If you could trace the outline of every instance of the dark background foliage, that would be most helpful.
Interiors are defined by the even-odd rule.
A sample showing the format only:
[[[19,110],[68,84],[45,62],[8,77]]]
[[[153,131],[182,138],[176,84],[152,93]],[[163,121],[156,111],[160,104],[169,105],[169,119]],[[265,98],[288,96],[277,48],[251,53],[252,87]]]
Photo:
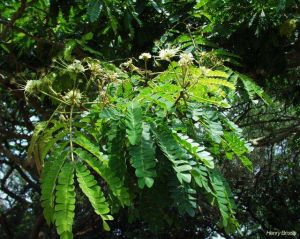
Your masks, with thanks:
[[[251,76],[272,97],[274,104],[270,106],[260,103],[254,104],[247,99],[232,107],[232,119],[241,127],[256,147],[250,158],[254,164],[254,173],[248,173],[233,162],[224,162],[222,169],[234,192],[238,206],[237,217],[247,238],[266,238],[266,231],[286,230],[300,232],[300,177],[300,119],[299,115],[300,87],[300,46],[299,29],[300,23],[299,2],[295,0],[265,1],[260,0],[242,1],[231,0],[219,1],[159,1],[107,0],[85,1],[4,0],[0,2],[0,183],[0,238],[55,238],[55,232],[45,224],[40,208],[38,175],[32,160],[27,159],[26,152],[35,121],[47,119],[51,111],[51,104],[46,101],[41,105],[33,98],[25,98],[22,88],[26,80],[38,78],[46,73],[53,57],[63,57],[67,60],[74,56],[79,59],[88,56],[120,63],[129,57],[136,57],[143,52],[157,51],[157,45],[162,45],[166,42],[175,42],[181,36],[192,32],[196,39],[205,39],[200,44],[204,51],[225,49],[240,57],[222,56],[230,66]],[[142,221],[130,223],[130,212],[123,210],[112,225],[112,233],[103,233],[98,219],[87,204],[76,208],[79,213],[74,226],[74,234],[76,238],[175,238],[211,238],[216,234],[232,238],[217,227],[217,213],[207,205],[203,205],[203,213],[194,218],[186,217],[177,217],[178,226],[149,231],[149,225]],[[153,210],[145,204],[145,212]],[[161,225],[156,220],[157,228]],[[175,217],[174,211],[169,214]]]

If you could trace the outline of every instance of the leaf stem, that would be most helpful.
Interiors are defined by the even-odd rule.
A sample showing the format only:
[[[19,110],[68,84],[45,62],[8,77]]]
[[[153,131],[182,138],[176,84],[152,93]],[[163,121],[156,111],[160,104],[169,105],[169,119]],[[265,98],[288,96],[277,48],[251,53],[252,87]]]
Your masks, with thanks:
[[[72,128],[73,114],[73,110],[74,106],[72,105],[71,107],[69,121],[69,125],[70,141],[70,148],[71,158],[72,162],[74,162],[74,158],[73,145],[73,132]]]
[[[147,86],[149,78],[148,80],[148,73],[147,64],[147,60],[144,61],[145,72],[145,76],[143,77],[145,77],[145,81],[144,85]]]
[[[58,98],[43,91],[39,91],[42,93],[60,102],[64,104],[68,104],[66,102]]]

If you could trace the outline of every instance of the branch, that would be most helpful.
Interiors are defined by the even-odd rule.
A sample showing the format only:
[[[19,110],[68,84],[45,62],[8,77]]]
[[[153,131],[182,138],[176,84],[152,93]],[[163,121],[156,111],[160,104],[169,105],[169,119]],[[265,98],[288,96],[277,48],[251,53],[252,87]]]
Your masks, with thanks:
[[[38,192],[39,192],[39,187],[37,183],[31,180],[23,170],[17,165],[10,162],[6,160],[1,160],[0,158],[0,164],[4,164],[8,165],[13,168],[17,170],[21,177],[29,184],[31,188]]]
[[[17,11],[15,12],[11,18],[12,19],[8,22],[3,30],[0,35],[0,39],[1,39],[8,33],[10,28],[12,28],[17,20],[21,17],[22,17],[23,13],[24,13],[26,8],[30,6],[37,1],[35,0],[30,1],[32,2],[27,3],[27,0],[21,0],[21,4]]]
[[[256,147],[261,147],[269,145],[272,145],[281,141],[300,132],[300,122],[296,124],[285,128],[283,128],[271,133],[267,136],[265,136],[254,139],[251,140],[252,145]]]
[[[16,156],[9,150],[4,147],[5,146],[0,145],[0,154],[1,152],[3,153],[5,158],[7,158],[12,165],[16,164],[23,168],[28,172],[30,172],[31,176],[35,177],[36,176],[36,172],[34,172],[35,166],[33,161],[26,160],[21,160]]]
[[[5,185],[7,180],[10,176],[12,173],[14,169],[12,168],[10,168],[5,175],[1,181],[1,190],[10,197],[16,200],[17,201],[18,201],[25,204],[30,204],[30,202],[29,202],[18,195],[17,195],[8,189],[7,189]]]
[[[238,126],[242,128],[250,126],[257,125],[259,124],[260,126],[261,124],[274,123],[282,122],[295,121],[299,119],[295,117],[291,117],[287,118],[282,118],[266,120],[256,121],[249,123],[241,124]]]
[[[15,168],[23,179],[28,183],[31,188],[37,192],[39,192],[39,185],[38,187],[37,183],[33,182],[26,174],[18,165],[14,165]]]
[[[31,136],[26,134],[17,133],[15,132],[9,131],[2,129],[0,129],[0,137],[6,139],[23,139],[30,140],[31,138]]]
[[[30,38],[40,43],[44,43],[63,48],[65,45],[64,43],[60,42],[51,41],[51,40],[44,38],[38,37],[34,35],[31,34],[22,28],[17,26],[11,26],[11,29],[22,33],[29,38]],[[0,23],[5,24],[9,24],[9,21],[8,21],[1,19],[0,18]]]

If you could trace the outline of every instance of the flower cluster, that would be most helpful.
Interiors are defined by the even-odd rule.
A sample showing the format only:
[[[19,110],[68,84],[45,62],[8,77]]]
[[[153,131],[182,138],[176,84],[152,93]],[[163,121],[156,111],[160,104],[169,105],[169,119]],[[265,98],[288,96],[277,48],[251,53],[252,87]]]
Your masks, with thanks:
[[[76,106],[80,105],[82,97],[82,95],[80,91],[78,90],[70,90],[70,91],[66,93],[64,97],[63,97],[67,104],[72,105],[78,105]]]
[[[178,61],[178,65],[182,67],[185,67],[192,64],[194,59],[192,54],[190,53],[183,53],[181,54],[180,55],[180,60]]]
[[[99,75],[99,74],[103,73],[103,69],[99,63],[95,62],[92,62],[88,63],[89,68],[93,74]]]
[[[179,52],[179,48],[168,48],[164,49],[161,49],[157,57],[160,60],[168,61],[170,62],[172,58],[174,58]],[[180,54],[179,57],[180,58],[178,62],[179,66],[184,67],[185,67],[192,64],[194,60],[192,53],[188,53],[184,52]],[[150,53],[142,53],[139,57],[140,60],[148,61],[152,57]],[[132,67],[132,60],[131,60],[126,63],[123,63],[123,66],[125,66],[128,68]]]
[[[146,61],[149,61],[147,60],[151,59],[151,54],[149,53],[142,53],[139,57],[139,59]]]
[[[91,72],[91,79],[94,80],[96,79],[101,81],[102,82],[112,82],[117,80],[119,76],[118,75],[116,72],[103,68],[100,61],[98,60],[87,57],[82,61],[87,64],[88,68]]]
[[[159,55],[160,56],[158,56],[160,60],[163,60],[170,61],[171,59],[172,58],[178,53],[179,49],[177,48],[166,48],[168,49],[164,49],[160,50]]]
[[[27,95],[33,94],[38,92],[40,87],[41,83],[39,80],[31,80],[27,81],[25,86],[24,89],[25,93],[29,94]]]
[[[137,71],[139,70],[133,63],[132,59],[129,59],[128,61],[121,64],[120,66],[121,68],[129,70],[133,72],[133,71]]]
[[[72,64],[71,64],[67,66],[67,70],[77,72],[75,73],[80,73],[85,71],[85,69],[83,65],[82,66],[81,61],[75,59]]]

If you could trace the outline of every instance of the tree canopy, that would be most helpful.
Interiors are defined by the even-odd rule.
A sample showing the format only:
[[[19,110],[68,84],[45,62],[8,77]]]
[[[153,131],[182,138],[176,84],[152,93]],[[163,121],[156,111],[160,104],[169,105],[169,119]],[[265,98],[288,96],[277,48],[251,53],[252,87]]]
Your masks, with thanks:
[[[295,0],[266,1],[258,0],[245,1],[227,0],[148,1],[132,0],[63,0],[5,0],[0,3],[0,226],[0,238],[51,238],[268,238],[268,233],[286,231],[295,236],[300,232],[300,107],[300,73],[299,2]]]

